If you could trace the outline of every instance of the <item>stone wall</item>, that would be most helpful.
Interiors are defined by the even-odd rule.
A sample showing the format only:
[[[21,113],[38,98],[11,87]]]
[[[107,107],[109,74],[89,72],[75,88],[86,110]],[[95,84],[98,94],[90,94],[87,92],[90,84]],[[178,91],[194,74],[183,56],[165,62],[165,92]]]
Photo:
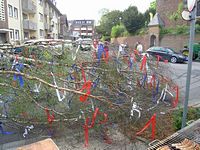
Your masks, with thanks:
[[[147,49],[149,46],[149,35],[146,35],[142,36],[135,36],[125,37],[121,37],[113,39],[111,39],[111,42],[115,44],[123,44],[127,43],[128,45],[131,49],[135,48],[137,42],[139,42],[143,45],[144,49]]]
[[[179,51],[182,49],[183,49],[184,45],[187,45],[189,41],[189,35],[164,35],[159,41],[158,45],[160,46],[164,46],[173,48],[174,50],[178,52]],[[149,35],[145,35],[143,36],[138,36],[122,37],[114,39],[111,40],[112,43],[116,44],[120,44],[124,43],[125,45],[126,41],[130,48],[134,48],[137,41],[140,41],[144,47],[144,51],[145,50],[149,48],[150,40]],[[195,42],[200,42],[200,34],[197,34],[195,38]]]
[[[183,49],[184,45],[188,45],[189,41],[189,35],[165,35],[160,41],[160,45],[163,46],[171,47],[172,48],[176,51],[178,51],[182,49]],[[200,34],[196,34],[195,38],[195,42],[198,42],[199,44],[200,40]]]

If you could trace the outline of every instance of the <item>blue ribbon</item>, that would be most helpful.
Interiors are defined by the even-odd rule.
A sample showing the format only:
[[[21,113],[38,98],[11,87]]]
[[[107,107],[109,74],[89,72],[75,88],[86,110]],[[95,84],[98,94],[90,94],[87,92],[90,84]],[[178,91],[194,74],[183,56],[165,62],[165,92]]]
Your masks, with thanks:
[[[156,100],[156,95],[158,94],[159,90],[159,79],[156,86],[156,90],[154,91],[153,87],[152,90],[152,95],[153,95],[152,99],[155,104]]]
[[[145,74],[144,77],[142,84],[141,84],[143,87],[144,89],[146,78],[147,80],[147,74]]]
[[[4,131],[3,127],[2,126],[2,122],[0,122],[0,130],[1,134],[5,135],[9,135],[14,134],[14,132],[10,132]]]
[[[97,86],[100,80],[99,76],[93,83],[93,88],[94,90]]]

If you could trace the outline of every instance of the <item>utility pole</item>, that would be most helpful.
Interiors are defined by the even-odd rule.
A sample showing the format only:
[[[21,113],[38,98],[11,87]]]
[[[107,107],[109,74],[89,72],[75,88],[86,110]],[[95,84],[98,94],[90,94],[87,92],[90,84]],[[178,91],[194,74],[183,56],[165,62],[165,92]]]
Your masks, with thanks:
[[[184,105],[182,120],[182,127],[183,129],[186,125],[188,109],[188,105],[190,89],[191,74],[192,68],[193,52],[193,44],[195,35],[195,31],[196,15],[197,7],[197,3],[196,1],[193,9],[190,14],[190,19],[191,17],[190,24],[190,31],[189,48],[189,54],[188,67],[187,72],[186,89]]]

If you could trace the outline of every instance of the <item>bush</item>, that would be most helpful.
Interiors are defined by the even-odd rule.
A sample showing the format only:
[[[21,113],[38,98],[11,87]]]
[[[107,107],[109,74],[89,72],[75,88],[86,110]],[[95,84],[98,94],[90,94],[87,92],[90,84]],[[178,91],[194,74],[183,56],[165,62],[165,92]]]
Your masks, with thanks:
[[[177,109],[179,110],[175,110],[172,115],[173,123],[173,127],[176,131],[181,129],[182,121],[183,109]],[[196,120],[200,118],[200,108],[196,108],[190,107],[189,109],[188,107],[187,121],[194,120]]]
[[[119,37],[124,35],[125,34],[126,35],[128,33],[124,25],[120,24],[122,25],[117,25],[113,27],[112,26],[111,37],[114,38]]]
[[[162,28],[160,29],[160,33],[161,35],[170,34],[176,35],[185,34],[189,34],[189,27],[185,25],[180,25],[176,26],[174,29],[174,27],[166,28]]]

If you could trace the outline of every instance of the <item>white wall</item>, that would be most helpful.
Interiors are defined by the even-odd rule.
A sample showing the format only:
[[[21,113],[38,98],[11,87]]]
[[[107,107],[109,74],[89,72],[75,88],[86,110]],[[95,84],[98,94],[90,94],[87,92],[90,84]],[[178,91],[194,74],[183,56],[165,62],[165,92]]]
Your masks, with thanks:
[[[23,38],[22,28],[23,30],[23,24],[22,26],[23,22],[21,20],[22,15],[21,0],[7,0],[7,4],[8,18],[8,25],[9,29],[13,29],[14,33],[13,36],[14,34],[14,38],[10,40],[12,41],[10,42],[13,42],[17,40],[19,40],[21,43],[23,39],[22,36]],[[12,7],[13,12],[13,16],[9,16],[9,9],[8,5],[11,5]],[[18,12],[18,16],[17,19],[14,15],[14,8],[17,8]],[[16,37],[15,33],[17,29],[19,32],[19,39],[16,39]]]
[[[45,35],[44,34],[44,10],[45,4],[43,0],[43,5],[40,5],[38,0],[37,0],[36,4],[37,2],[37,15],[36,13],[37,17],[37,29],[38,27],[37,32],[37,38],[39,39],[43,39]],[[43,16],[43,20],[41,23],[40,16],[40,12]],[[43,36],[40,36],[40,30],[43,30]]]

